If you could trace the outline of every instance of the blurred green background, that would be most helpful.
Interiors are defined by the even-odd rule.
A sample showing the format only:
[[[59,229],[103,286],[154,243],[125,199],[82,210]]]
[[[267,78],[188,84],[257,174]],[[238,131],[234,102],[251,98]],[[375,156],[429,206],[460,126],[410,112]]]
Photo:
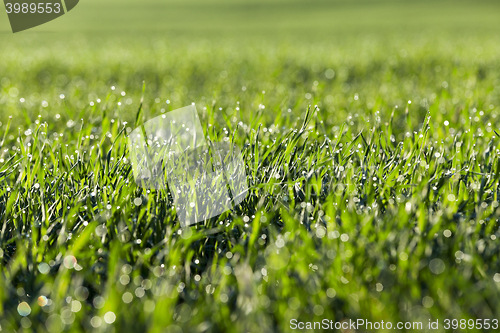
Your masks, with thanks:
[[[373,34],[418,33],[485,34],[498,35],[500,31],[500,2],[493,0],[443,0],[439,1],[425,0],[239,0],[150,0],[146,1],[122,0],[82,0],[74,11],[57,20],[25,32],[29,34],[38,33],[70,34],[79,33],[98,35],[115,34],[160,34],[167,37],[203,37],[208,38],[231,37],[299,38],[314,39],[353,35],[358,33]],[[0,32],[5,33],[10,32],[7,18],[4,13],[0,23]]]

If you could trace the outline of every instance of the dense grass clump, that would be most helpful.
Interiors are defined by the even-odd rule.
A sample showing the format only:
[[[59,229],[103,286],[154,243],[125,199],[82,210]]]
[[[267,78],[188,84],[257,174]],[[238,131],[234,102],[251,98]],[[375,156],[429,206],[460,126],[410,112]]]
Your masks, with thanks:
[[[70,332],[271,332],[288,331],[290,319],[310,321],[326,318],[337,321],[360,318],[396,322],[500,317],[499,295],[500,139],[497,132],[500,114],[499,42],[464,39],[456,42],[423,39],[383,41],[371,40],[333,44],[261,44],[249,46],[204,42],[173,44],[159,40],[131,45],[118,42],[94,48],[86,40],[46,48],[10,47],[0,53],[0,326],[3,331]],[[229,140],[241,148],[247,167],[249,195],[239,207],[219,217],[187,229],[180,229],[168,191],[145,191],[135,186],[128,157],[127,133],[144,121],[195,101],[208,137],[215,141]]]

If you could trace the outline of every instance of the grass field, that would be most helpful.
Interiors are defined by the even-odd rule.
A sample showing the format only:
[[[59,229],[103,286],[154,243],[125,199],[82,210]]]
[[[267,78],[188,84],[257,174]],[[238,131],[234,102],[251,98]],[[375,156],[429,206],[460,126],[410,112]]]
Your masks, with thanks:
[[[493,1],[471,2],[384,1],[376,2],[277,1],[271,4],[257,1],[153,2],[142,12],[138,2],[88,0],[60,19],[21,34],[10,35],[5,21],[0,22],[0,260],[0,329],[5,332],[290,332],[290,320],[310,321],[361,319],[394,323],[439,321],[443,333],[445,319],[500,319],[500,221],[500,40],[499,33],[500,5]],[[127,133],[143,121],[195,102],[208,137],[215,141],[227,137],[242,149],[251,192],[240,207],[192,228],[180,229],[168,191],[144,191],[135,185],[128,156]]]

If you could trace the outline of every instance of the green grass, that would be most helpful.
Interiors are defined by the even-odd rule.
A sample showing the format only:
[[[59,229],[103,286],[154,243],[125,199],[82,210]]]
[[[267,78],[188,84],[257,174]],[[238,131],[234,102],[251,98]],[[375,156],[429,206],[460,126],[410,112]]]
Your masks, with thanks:
[[[71,331],[162,331],[173,324],[186,331],[287,331],[290,319],[344,318],[392,321],[456,318],[498,318],[498,246],[499,139],[495,134],[499,113],[498,44],[464,40],[464,44],[416,41],[387,44],[374,42],[361,53],[357,51],[369,42],[345,43],[342,48],[320,44],[298,49],[291,46],[251,46],[183,44],[174,49],[167,42],[131,49],[117,43],[90,52],[82,42],[53,49],[38,49],[21,64],[15,50],[3,53],[0,103],[2,128],[0,196],[2,267],[0,296],[2,329],[9,331],[22,327],[17,305],[24,301],[31,307],[29,330],[56,332],[64,327]],[[195,101],[210,138],[221,137],[224,126],[244,153],[251,191],[244,203],[232,213],[180,232],[169,197],[164,191],[145,191],[135,187],[127,160],[126,133],[133,125],[142,93],[142,79],[147,83],[141,121]],[[94,326],[110,310],[117,316],[113,325]],[[51,300],[48,306],[37,305],[41,296]],[[143,199],[140,207],[133,204],[135,198]]]
[[[383,27],[374,34],[346,35],[325,40],[292,39],[276,42],[275,36],[258,40],[259,28],[253,38],[236,41],[238,28],[225,38],[163,38],[151,26],[143,37],[44,34],[41,29],[0,39],[0,326],[3,332],[290,332],[290,319],[303,321],[361,319],[390,322],[436,320],[453,319],[500,319],[500,252],[498,248],[500,207],[500,116],[500,40],[486,14],[483,27],[492,26],[490,34],[477,25],[467,34],[453,34],[453,18],[444,19],[444,33],[435,35],[413,32],[385,35]],[[127,133],[133,129],[137,116],[140,122],[195,102],[208,137],[216,141],[226,136],[241,148],[247,167],[249,194],[241,206],[215,219],[181,230],[168,192],[137,189],[128,160]],[[311,21],[306,24],[312,32],[322,24]],[[483,16],[481,6],[470,17]]]

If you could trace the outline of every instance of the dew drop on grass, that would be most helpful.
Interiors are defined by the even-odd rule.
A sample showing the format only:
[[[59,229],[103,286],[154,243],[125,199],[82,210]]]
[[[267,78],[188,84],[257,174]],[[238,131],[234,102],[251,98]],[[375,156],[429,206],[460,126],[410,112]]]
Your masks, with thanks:
[[[31,327],[32,323],[30,319],[27,317],[23,317],[21,320],[21,325],[22,327],[27,329]]]
[[[46,263],[43,262],[39,264],[38,267],[39,272],[43,274],[47,274],[49,272],[50,268],[50,266]]]
[[[28,303],[24,302],[22,302],[18,305],[17,309],[18,313],[22,316],[24,317],[29,315],[31,313],[31,309]]]
[[[37,300],[38,305],[42,307],[47,305],[48,304],[48,300],[47,297],[42,295],[43,296],[39,296]]]
[[[90,321],[90,322],[92,326],[92,327],[97,328],[101,326],[102,321],[100,317],[98,316],[94,316]]]
[[[75,313],[79,312],[81,310],[82,306],[80,302],[76,300],[73,300],[71,303],[71,311]]]
[[[116,319],[116,315],[111,310],[104,315],[104,321],[108,324],[113,324]]]
[[[105,301],[103,297],[99,296],[98,296],[93,299],[93,306],[98,309],[102,308],[104,305]]]
[[[434,303],[433,299],[429,296],[425,296],[422,300],[422,303],[425,308],[431,308],[434,304]]]
[[[77,262],[76,258],[74,256],[70,255],[69,255],[64,258],[64,265],[67,269],[71,269],[74,268]]]
[[[429,264],[429,268],[431,271],[433,273],[437,275],[438,275],[444,272],[445,268],[445,264],[442,259],[436,258],[434,259],[432,259]]]
[[[97,236],[101,237],[107,234],[107,228],[105,224],[100,224],[102,225],[97,226],[95,231],[97,235]]]
[[[122,301],[127,304],[131,302],[132,302],[133,298],[133,295],[129,292],[125,292],[122,296]]]

